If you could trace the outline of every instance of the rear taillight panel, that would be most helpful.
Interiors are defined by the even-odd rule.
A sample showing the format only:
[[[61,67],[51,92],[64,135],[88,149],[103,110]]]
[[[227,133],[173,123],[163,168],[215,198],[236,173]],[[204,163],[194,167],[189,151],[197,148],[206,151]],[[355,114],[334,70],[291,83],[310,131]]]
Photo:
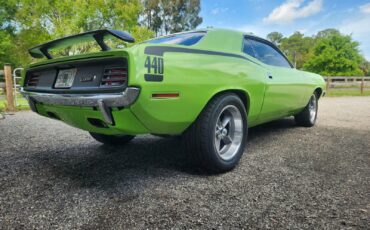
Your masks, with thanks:
[[[127,67],[109,67],[104,69],[104,72],[102,76],[101,82],[101,86],[105,87],[116,86],[121,86],[126,84],[127,82]]]
[[[40,75],[38,74],[33,73],[29,75],[26,82],[26,86],[29,87],[36,87],[39,81]]]
[[[40,92],[61,93],[95,93],[100,92],[104,93],[119,92],[127,87],[129,74],[127,58],[121,57],[108,57],[110,58],[94,59],[85,59],[45,65],[32,68],[27,70],[24,86],[25,90],[30,90]],[[72,86],[63,88],[55,87],[59,73],[69,69],[76,69],[72,82]]]

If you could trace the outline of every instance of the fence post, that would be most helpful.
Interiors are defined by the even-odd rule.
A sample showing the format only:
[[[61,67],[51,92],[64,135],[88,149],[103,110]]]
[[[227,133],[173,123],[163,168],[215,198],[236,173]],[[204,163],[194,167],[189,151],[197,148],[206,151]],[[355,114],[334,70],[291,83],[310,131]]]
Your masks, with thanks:
[[[360,89],[361,91],[361,95],[363,95],[364,91],[364,79],[363,77],[361,81],[361,85]]]
[[[15,111],[14,101],[13,92],[13,83],[11,67],[9,64],[5,64],[4,67],[4,72],[6,88],[7,104],[7,110],[12,112]]]
[[[326,80],[327,78],[326,87],[326,93],[328,94],[329,93],[330,83],[330,78],[328,75],[327,77]]]

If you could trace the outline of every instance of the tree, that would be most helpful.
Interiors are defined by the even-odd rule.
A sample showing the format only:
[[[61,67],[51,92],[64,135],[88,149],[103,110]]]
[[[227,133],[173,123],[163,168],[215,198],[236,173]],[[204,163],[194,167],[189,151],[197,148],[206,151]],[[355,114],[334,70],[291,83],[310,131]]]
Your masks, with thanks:
[[[17,63],[14,55],[10,55],[13,53],[13,35],[10,33],[6,31],[1,30],[0,33],[0,67],[2,70],[3,65],[7,63]]]
[[[324,75],[331,76],[349,76],[364,75],[363,69],[362,71],[360,67],[363,59],[358,49],[359,43],[352,40],[352,37],[349,35],[344,35],[331,29],[330,33],[318,33],[319,37],[316,37],[316,43],[313,49],[313,56],[308,60],[304,66],[304,69]]]
[[[143,1],[144,10],[143,13],[144,20],[144,24],[146,24],[148,28],[155,32],[156,36],[158,36],[158,32],[160,31],[162,24],[162,19],[160,14],[161,14],[160,0],[147,0]]]
[[[364,58],[363,59],[360,65],[360,68],[363,72],[365,76],[370,76],[370,62],[368,61]]]
[[[200,11],[200,0],[144,0],[143,4],[145,8],[143,15],[143,24],[144,24],[155,32],[157,36],[160,35],[195,29],[198,25],[202,23],[202,19],[199,15]]]
[[[370,70],[370,64],[360,53],[358,47],[358,43],[352,40],[351,36],[342,34],[336,29],[329,28],[318,32],[316,35],[309,37],[299,32],[296,32],[288,37],[284,37],[278,32],[273,32],[267,35],[267,39],[277,44],[282,51],[286,54],[288,58],[297,68],[319,73],[323,75],[358,75],[369,74]]]
[[[270,33],[265,37],[270,41],[274,43],[274,44],[278,46],[278,44],[279,46],[283,38],[284,37],[282,33],[276,32],[272,32]]]
[[[327,38],[334,35],[340,35],[340,32],[336,29],[331,28],[327,29],[324,30],[320,31],[319,31],[315,37],[317,39],[323,38]]]
[[[200,4],[200,0],[190,0],[185,2],[186,8],[185,6],[185,11],[186,13],[182,18],[183,25],[182,30],[187,30],[194,29],[199,25],[201,24],[203,20],[202,17],[199,16],[199,14],[201,10]]]
[[[17,8],[16,7],[16,2],[13,0],[0,0],[0,41],[0,68],[6,63],[12,63],[16,62],[16,61],[13,55],[12,55],[14,46],[13,47],[13,42],[15,34],[14,35],[15,28],[13,24],[14,16],[15,13]]]
[[[6,52],[6,56],[14,56],[17,62],[12,64],[28,64],[31,60],[27,52],[30,47],[50,40],[72,34],[74,34],[96,29],[109,28],[128,31],[135,37],[138,42],[151,38],[153,34],[148,28],[138,26],[138,20],[142,10],[141,0],[112,0],[108,1],[104,0],[42,0],[35,1],[31,0],[0,0],[4,2],[11,11],[6,11],[0,10],[0,26],[6,26],[13,29],[6,32],[6,36],[0,33],[0,38],[7,38],[1,40],[0,45],[1,50]],[[5,45],[9,49],[2,49]]]
[[[281,41],[280,47],[285,54],[286,54],[289,60],[291,60],[294,66],[299,69],[303,67],[304,63],[310,58],[312,53],[311,51],[314,41],[311,37],[305,37],[304,34],[303,34],[299,32],[295,32],[294,34],[287,38],[283,38]]]

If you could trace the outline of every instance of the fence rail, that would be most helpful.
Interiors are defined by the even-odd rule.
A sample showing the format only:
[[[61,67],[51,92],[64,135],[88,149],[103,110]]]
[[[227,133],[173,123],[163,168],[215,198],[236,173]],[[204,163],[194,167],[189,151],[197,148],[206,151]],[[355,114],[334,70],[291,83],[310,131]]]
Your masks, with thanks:
[[[358,89],[362,95],[367,88],[370,88],[370,76],[326,76],[324,78],[326,82],[326,90],[328,94],[332,89],[340,89],[344,90],[353,89]]]
[[[16,110],[29,107],[26,100],[24,100],[19,91],[20,87],[21,75],[22,68],[17,68],[12,71],[12,69],[10,65],[5,64],[3,69],[0,70],[0,111],[4,109],[10,112],[16,111]]]
[[[21,68],[17,68],[12,72],[10,66],[6,65],[2,71],[0,68],[0,91],[7,92],[6,97],[8,105],[8,110],[15,110],[15,106],[19,106],[19,102],[16,96],[19,96],[18,90],[20,86],[19,82],[21,78],[19,73],[23,70]],[[326,82],[326,90],[329,95],[333,89],[348,90],[354,90],[352,89],[358,90],[363,95],[366,89],[370,91],[370,76],[357,76],[359,77],[353,76],[326,76],[324,78]]]

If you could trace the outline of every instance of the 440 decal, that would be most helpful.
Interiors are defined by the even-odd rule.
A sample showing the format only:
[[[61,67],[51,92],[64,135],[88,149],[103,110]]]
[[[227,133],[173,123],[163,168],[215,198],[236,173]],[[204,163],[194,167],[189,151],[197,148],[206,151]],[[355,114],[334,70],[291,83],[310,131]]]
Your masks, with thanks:
[[[147,57],[145,61],[144,67],[147,68],[147,73],[152,74],[150,73],[157,74],[163,74],[164,65],[163,58],[161,57],[155,57],[147,56]]]
[[[163,81],[164,64],[163,59],[162,57],[151,56],[147,56],[147,57],[145,61],[144,66],[147,70],[147,72],[144,76],[145,80],[148,81],[160,82]]]

